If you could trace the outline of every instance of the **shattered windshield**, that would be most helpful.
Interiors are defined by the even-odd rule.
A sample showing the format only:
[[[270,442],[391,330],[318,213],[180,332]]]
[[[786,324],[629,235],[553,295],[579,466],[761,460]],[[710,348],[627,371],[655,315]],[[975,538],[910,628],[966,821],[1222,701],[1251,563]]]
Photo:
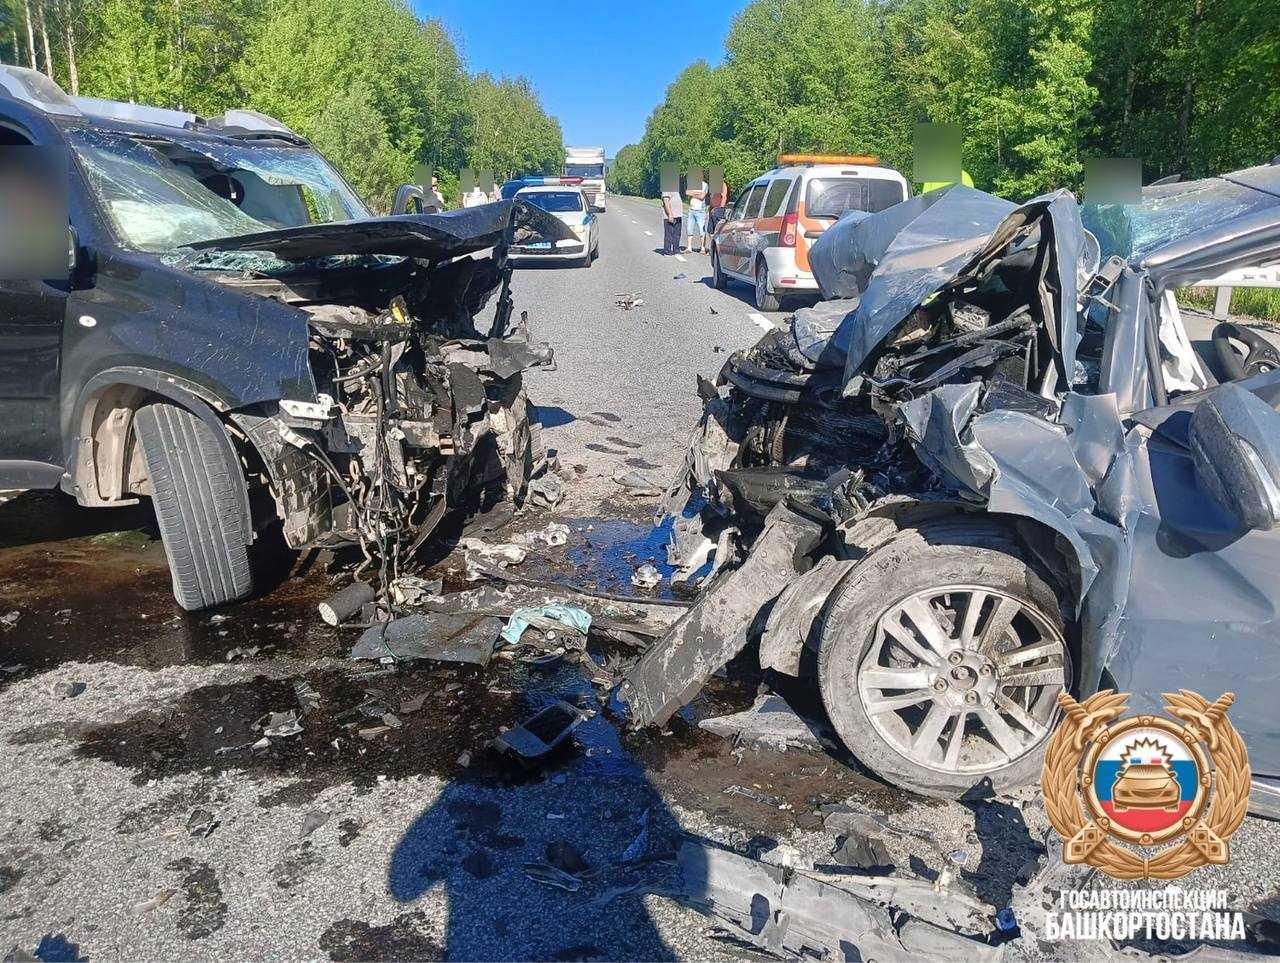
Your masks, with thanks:
[[[369,212],[331,167],[314,150],[230,144],[193,139],[183,142],[153,140],[100,131],[72,130],[68,137],[91,185],[125,244],[135,248],[160,254],[196,243],[310,224],[367,217]]]
[[[1266,192],[1267,183],[1259,178],[1260,190],[1221,178],[1202,180],[1143,188],[1141,202],[1133,205],[1084,205],[1081,210],[1084,226],[1098,238],[1103,259],[1115,255],[1130,260],[1143,257],[1162,247],[1198,232],[1257,211],[1280,205],[1280,196]],[[1280,170],[1264,171],[1271,174],[1270,190],[1280,189]]]

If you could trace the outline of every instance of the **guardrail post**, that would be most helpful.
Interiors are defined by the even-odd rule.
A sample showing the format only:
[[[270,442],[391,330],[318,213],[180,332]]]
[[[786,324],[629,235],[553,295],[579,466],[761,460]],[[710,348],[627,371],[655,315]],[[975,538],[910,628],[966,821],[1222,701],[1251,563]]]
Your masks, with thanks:
[[[1216,291],[1213,313],[1214,319],[1223,320],[1228,317],[1233,288],[1229,286],[1219,286]]]

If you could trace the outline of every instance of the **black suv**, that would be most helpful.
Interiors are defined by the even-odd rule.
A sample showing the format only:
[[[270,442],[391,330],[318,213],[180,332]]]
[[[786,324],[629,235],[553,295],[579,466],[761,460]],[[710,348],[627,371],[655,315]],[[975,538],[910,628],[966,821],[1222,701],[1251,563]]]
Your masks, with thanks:
[[[55,188],[65,166],[70,234],[64,278],[0,280],[0,491],[60,487],[88,507],[112,507],[152,498],[180,604],[191,611],[243,598],[253,590],[249,548],[262,531],[278,523],[289,546],[354,543],[384,576],[427,539],[447,514],[509,498],[519,502],[545,462],[522,388],[522,370],[551,361],[549,349],[530,345],[522,319],[513,325],[506,248],[534,236],[564,239],[560,223],[524,205],[506,201],[452,214],[375,217],[341,176],[308,143],[271,118],[241,110],[215,118],[67,95],[39,72],[0,66],[0,153],[39,155]],[[497,291],[491,329],[482,336],[473,319]]]

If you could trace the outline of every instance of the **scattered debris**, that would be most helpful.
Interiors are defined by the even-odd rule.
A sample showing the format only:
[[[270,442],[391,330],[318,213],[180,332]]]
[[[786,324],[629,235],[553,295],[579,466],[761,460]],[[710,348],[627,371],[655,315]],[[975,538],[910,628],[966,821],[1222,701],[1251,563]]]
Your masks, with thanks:
[[[173,889],[164,889],[151,898],[134,904],[129,909],[130,914],[134,916],[144,915],[164,905],[178,892]]]
[[[477,614],[417,613],[369,628],[364,632],[351,651],[350,659],[386,660],[394,662],[417,659],[467,663],[485,666],[492,656],[502,625],[499,618]]]
[[[722,790],[723,794],[745,797],[774,808],[781,808],[785,802],[779,797],[774,796],[757,789],[736,785],[732,785]]]
[[[549,471],[528,482],[526,488],[531,500],[536,503],[540,503],[545,507],[553,507],[557,505],[563,500],[565,491],[565,481],[557,474]]]
[[[303,727],[298,720],[297,712],[293,710],[285,712],[272,712],[263,720],[259,720],[259,726],[265,737],[274,738],[287,738],[303,732]]]
[[[509,755],[525,766],[533,766],[567,739],[576,728],[589,718],[589,714],[560,699],[540,711],[520,725],[501,733],[494,741],[494,748]]]
[[[208,838],[220,824],[212,812],[204,809],[197,808],[190,813],[186,823],[187,833],[196,838]]]
[[[650,827],[652,820],[651,810],[646,809],[640,821],[640,829],[636,836],[624,851],[621,858],[622,863],[632,863],[641,860],[646,854],[648,850],[650,837]]]
[[[56,684],[53,688],[53,694],[62,699],[73,699],[87,690],[87,683],[79,681],[64,681]]]
[[[469,768],[471,761],[471,754],[469,750],[461,753],[458,757],[456,761],[459,766],[463,768]]]
[[[580,876],[589,869],[589,865],[578,850],[569,842],[561,840],[555,840],[547,844],[546,851],[546,860],[548,864],[557,869],[575,876]]]
[[[472,562],[482,562],[487,566],[497,566],[504,570],[509,565],[520,565],[529,555],[525,548],[509,543],[492,543],[479,538],[465,538],[459,543],[466,554],[467,571],[471,570]]]
[[[637,293],[615,293],[615,305],[621,307],[625,310],[629,311],[636,307],[643,305],[644,302]]]
[[[427,699],[427,693],[421,693],[415,696],[407,698],[401,700],[400,711],[401,715],[409,715],[421,710]]]
[[[346,586],[326,600],[319,603],[318,608],[322,620],[329,626],[337,626],[358,614],[365,605],[376,601],[376,592],[371,584],[358,580]]]
[[[307,714],[316,709],[320,703],[320,695],[306,679],[296,679],[292,684],[299,707],[300,718],[305,718]]]
[[[0,629],[8,630],[14,627],[21,616],[19,611],[15,610],[0,616]]]
[[[825,814],[824,827],[827,831],[835,835],[850,835],[855,834],[874,835],[881,829],[897,835],[913,837],[932,844],[937,847],[936,839],[926,831],[896,827],[882,816],[868,810],[860,810],[844,803],[820,806],[820,811]]]
[[[688,278],[687,274],[683,272],[673,275],[673,280],[683,280]]]
[[[324,810],[307,810],[304,816],[300,832],[300,836],[305,837],[309,836],[328,822],[332,815]]]
[[[565,890],[569,892],[578,892],[583,884],[581,878],[549,864],[544,862],[531,862],[523,864],[521,868],[524,875],[529,879],[539,884]]]
[[[730,934],[775,955],[796,959],[808,956],[831,959],[962,959],[967,961],[994,960],[1001,956],[1001,947],[992,947],[956,929],[943,928],[921,919],[903,917],[888,907],[859,896],[839,884],[808,873],[763,863],[732,852],[688,841],[681,846],[677,859],[683,902],[728,924]]]
[[[428,580],[417,576],[403,575],[391,582],[389,589],[392,602],[400,606],[416,606],[421,604],[424,599],[441,595],[443,591],[443,579]]]
[[[551,547],[561,546],[567,544],[570,532],[569,526],[563,523],[551,522],[543,529],[533,532],[524,533],[516,539],[526,545],[531,545],[537,542],[541,542]]]
[[[225,661],[230,662],[238,658],[255,658],[262,649],[261,645],[252,647],[237,647],[233,648],[226,653]]]
[[[749,709],[733,714],[702,720],[698,723],[701,728],[731,740],[737,745],[753,749],[766,749],[782,751],[792,748],[822,751],[823,744],[810,725],[792,709],[782,696],[770,693],[760,695]]]
[[[893,867],[893,860],[883,842],[879,837],[855,833],[840,837],[831,856],[839,865],[883,873],[891,871]]]
[[[632,584],[640,588],[650,589],[655,587],[662,582],[662,575],[651,562],[646,562],[637,568],[632,574],[631,579]]]
[[[555,627],[564,627],[585,636],[590,629],[592,618],[585,610],[556,603],[551,603],[535,608],[520,608],[513,613],[501,634],[502,639],[508,644],[514,645],[518,644],[526,629],[531,626],[544,630]]]
[[[614,482],[627,490],[627,494],[636,497],[659,496],[663,491],[663,486],[650,476],[637,469],[621,467],[614,471],[612,478]]]

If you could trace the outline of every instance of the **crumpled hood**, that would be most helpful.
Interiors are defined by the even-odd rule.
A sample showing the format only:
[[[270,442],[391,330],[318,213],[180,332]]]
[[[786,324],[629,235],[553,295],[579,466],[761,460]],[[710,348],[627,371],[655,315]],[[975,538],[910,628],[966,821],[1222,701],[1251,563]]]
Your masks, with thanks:
[[[1025,228],[1039,227],[1038,243],[1050,245],[1043,281],[1057,321],[1049,336],[1059,350],[1062,376],[1073,368],[1078,333],[1076,329],[1077,267],[1084,238],[1078,207],[1072,193],[1062,190],[1039,197],[1020,206],[972,188],[957,185],[913,198],[877,214],[839,222],[813,246],[815,272],[826,296],[858,297],[857,307],[842,320],[823,353],[845,357],[845,391],[862,372],[865,362],[914,310],[939,291],[971,280],[1008,253],[1007,246]]]
[[[435,260],[447,259],[493,247],[504,248],[510,241],[576,239],[570,228],[558,219],[521,200],[507,200],[439,214],[402,215],[309,225],[196,243],[191,248],[231,251],[268,251],[285,260],[298,261],[340,255],[393,255]]]

